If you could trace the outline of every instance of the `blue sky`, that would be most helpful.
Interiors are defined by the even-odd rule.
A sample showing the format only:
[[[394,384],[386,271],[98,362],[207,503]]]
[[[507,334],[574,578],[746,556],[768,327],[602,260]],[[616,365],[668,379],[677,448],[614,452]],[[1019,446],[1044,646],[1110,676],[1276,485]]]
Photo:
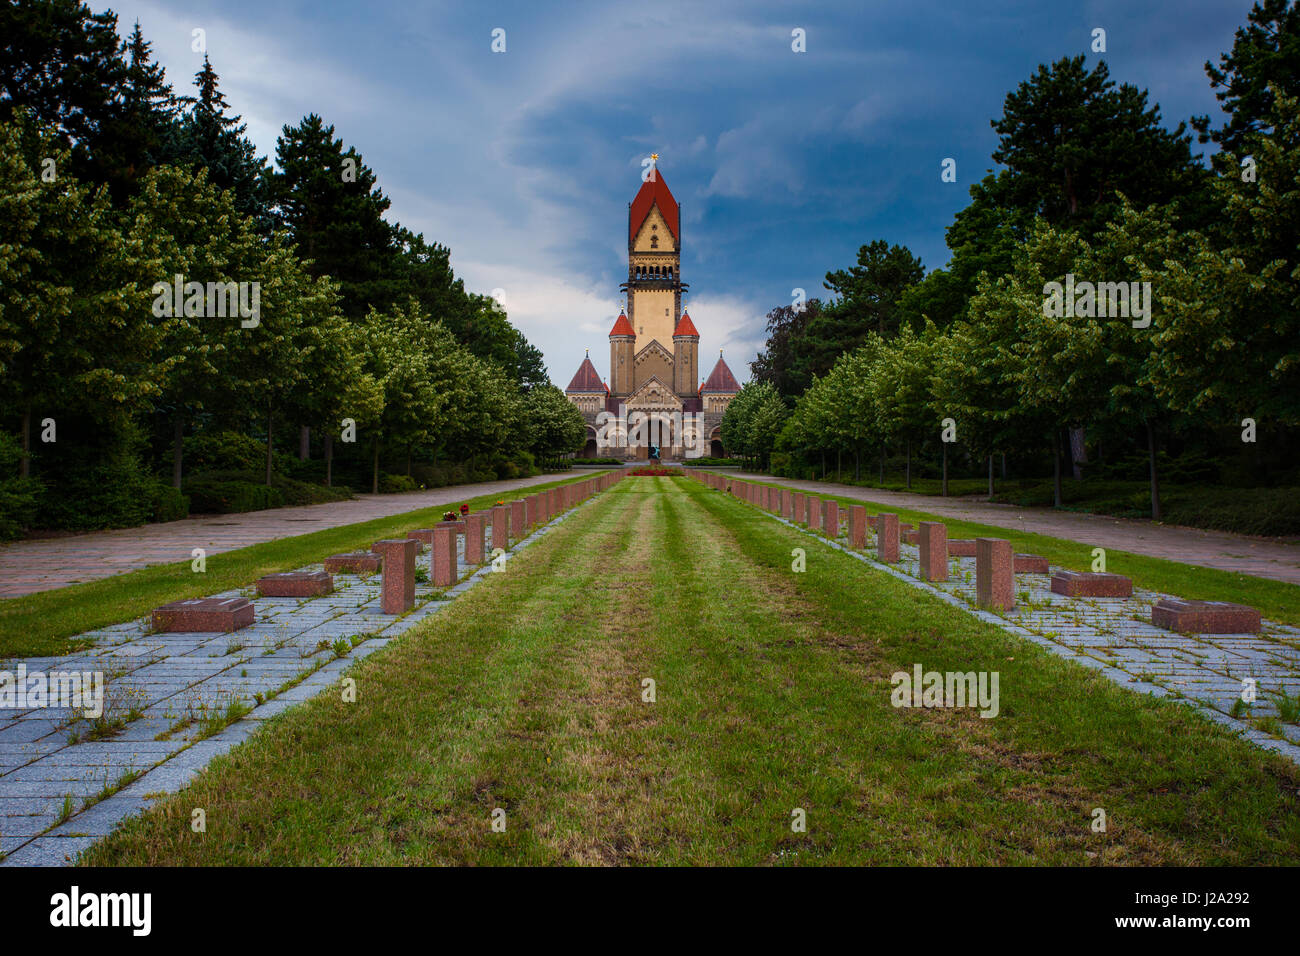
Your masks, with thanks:
[[[261,152],[272,157],[280,128],[316,111],[364,156],[393,202],[390,217],[452,248],[452,265],[474,292],[499,291],[512,319],[544,353],[552,379],[563,388],[588,349],[603,376],[626,263],[626,208],[640,184],[641,160],[652,152],[683,209],[683,277],[692,287],[688,306],[701,335],[702,376],[721,347],[738,377],[746,381],[768,309],[789,302],[796,286],[818,296],[826,270],[853,264],[859,246],[878,237],[909,246],[930,269],[945,264],[944,230],[992,162],[995,137],[989,125],[1009,92],[1041,63],[1089,51],[1094,28],[1105,28],[1111,77],[1149,90],[1170,128],[1190,115],[1219,112],[1202,65],[1230,48],[1235,29],[1245,23],[1252,0],[1107,0],[1004,2],[906,0],[769,4],[761,2],[438,3],[394,0],[292,2],[121,0],[112,4],[125,35],[136,18],[175,88],[186,91],[203,55],[192,51],[192,30],[200,28],[226,95]],[[957,160],[957,184],[940,182],[945,157]],[[492,53],[492,31],[505,29],[506,52]],[[805,30],[806,53],[793,53],[791,33]]]

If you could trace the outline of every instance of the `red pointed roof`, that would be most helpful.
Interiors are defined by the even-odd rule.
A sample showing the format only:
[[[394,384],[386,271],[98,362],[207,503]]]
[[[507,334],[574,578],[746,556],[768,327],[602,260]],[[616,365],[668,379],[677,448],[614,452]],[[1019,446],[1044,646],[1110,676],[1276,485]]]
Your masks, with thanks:
[[[644,181],[632,203],[630,217],[629,241],[633,240],[654,205],[658,206],[675,240],[679,241],[679,213],[677,203],[658,169],[654,169],[650,178]]]
[[[635,336],[634,330],[624,312],[621,309],[620,314],[609,334],[610,337],[623,335],[630,336]]]
[[[595,392],[604,394],[606,389],[588,355],[584,360],[567,388],[565,393],[582,393]]]
[[[714,368],[699,390],[701,394],[708,392],[723,393],[737,393],[742,389],[720,354],[720,356]]]
[[[684,310],[673,334],[674,338],[681,336],[694,336],[698,338],[699,334],[690,318],[688,313]]]

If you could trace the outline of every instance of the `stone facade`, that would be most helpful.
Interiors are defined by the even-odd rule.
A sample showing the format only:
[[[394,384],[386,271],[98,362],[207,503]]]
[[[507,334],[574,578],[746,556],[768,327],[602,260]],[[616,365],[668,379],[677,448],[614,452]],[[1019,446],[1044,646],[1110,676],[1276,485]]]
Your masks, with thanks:
[[[700,381],[698,368],[700,335],[681,301],[689,286],[681,280],[682,221],[678,204],[657,169],[652,169],[628,209],[628,280],[619,287],[628,300],[610,332],[610,375],[606,385],[587,355],[565,393],[581,412],[589,427],[584,457],[648,458],[653,445],[664,460],[724,454],[719,431],[725,409],[741,388],[721,355],[707,379]]]

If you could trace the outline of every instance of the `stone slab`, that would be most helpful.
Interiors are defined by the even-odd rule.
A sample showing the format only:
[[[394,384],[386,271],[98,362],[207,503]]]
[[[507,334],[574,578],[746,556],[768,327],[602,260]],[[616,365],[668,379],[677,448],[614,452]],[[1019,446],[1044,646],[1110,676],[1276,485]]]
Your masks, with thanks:
[[[253,624],[255,616],[253,605],[244,597],[232,598],[212,598],[192,599],[172,602],[155,609],[152,614],[152,622],[154,630],[166,632],[231,632]]]
[[[1189,633],[1214,634],[1257,633],[1261,630],[1261,615],[1257,608],[1226,602],[1200,601],[1165,597],[1154,605],[1152,611],[1152,625],[1170,630]]]
[[[1132,597],[1132,583],[1130,579],[1119,574],[1095,572],[1082,572],[1063,570],[1053,575],[1051,581],[1051,592],[1070,597],[1119,598]]]
[[[382,566],[382,559],[377,553],[373,552],[355,552],[336,554],[325,559],[324,570],[330,573],[371,574],[379,572]]]
[[[1049,568],[1047,559],[1041,556],[1023,553],[1016,553],[1013,557],[1013,573],[1026,573],[1049,574]]]
[[[311,597],[329,594],[334,590],[332,575],[326,571],[295,571],[265,575],[257,581],[257,593],[262,596],[273,597]]]

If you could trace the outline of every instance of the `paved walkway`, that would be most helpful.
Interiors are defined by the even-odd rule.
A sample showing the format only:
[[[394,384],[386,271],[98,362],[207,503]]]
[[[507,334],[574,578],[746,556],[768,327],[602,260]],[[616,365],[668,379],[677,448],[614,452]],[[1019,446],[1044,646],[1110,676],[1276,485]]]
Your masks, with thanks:
[[[0,661],[0,668],[12,674],[23,664],[28,674],[99,673],[103,681],[103,716],[96,722],[72,707],[32,706],[0,711],[0,866],[64,865],[126,818],[185,786],[213,759],[248,738],[267,719],[338,684],[344,670],[442,608],[489,573],[508,570],[508,559],[572,515],[572,509],[512,545],[503,564],[473,567],[464,560],[464,536],[458,536],[458,584],[446,590],[417,581],[414,610],[397,617],[380,611],[381,575],[335,574],[332,594],[311,599],[258,597],[252,587],[226,592],[215,597],[247,596],[255,608],[255,624],[232,633],[153,633],[148,617],[88,633],[92,648],[63,656]],[[243,705],[246,715],[230,724],[224,719],[233,700]],[[484,529],[488,555],[493,551],[490,527]],[[428,570],[428,550],[420,564]]]
[[[876,531],[869,522],[865,552],[850,548],[848,516],[842,517],[835,541],[761,508],[762,513],[896,577],[1006,631],[1029,640],[1056,655],[1097,671],[1120,685],[1139,692],[1182,701],[1255,744],[1300,764],[1300,724],[1280,720],[1278,694],[1300,697],[1300,628],[1265,620],[1258,634],[1180,634],[1151,625],[1151,607],[1167,595],[1135,586],[1129,599],[1068,598],[1050,591],[1050,574],[1015,574],[1016,606],[1004,615],[980,608],[975,601],[975,558],[949,557],[949,580],[929,583],[921,579],[918,546],[900,542],[900,561],[896,566],[875,561]],[[1257,699],[1248,707],[1240,703],[1246,677],[1255,679]]]
[[[549,474],[526,478],[445,487],[423,491],[382,495],[361,495],[351,500],[227,515],[207,515],[166,523],[50,539],[20,541],[0,546],[0,598],[8,598],[104,578],[153,565],[191,560],[192,548],[203,548],[209,556],[259,543],[439,505],[468,501],[472,498],[566,478],[567,474]]]
[[[906,508],[940,516],[1072,540],[1085,544],[1292,583],[1300,585],[1300,540],[1276,539],[1166,525],[1116,517],[992,503],[968,497],[950,498],[831,483],[788,479],[727,469],[720,472],[753,481],[772,483],[820,495],[831,494],[895,508]]]

